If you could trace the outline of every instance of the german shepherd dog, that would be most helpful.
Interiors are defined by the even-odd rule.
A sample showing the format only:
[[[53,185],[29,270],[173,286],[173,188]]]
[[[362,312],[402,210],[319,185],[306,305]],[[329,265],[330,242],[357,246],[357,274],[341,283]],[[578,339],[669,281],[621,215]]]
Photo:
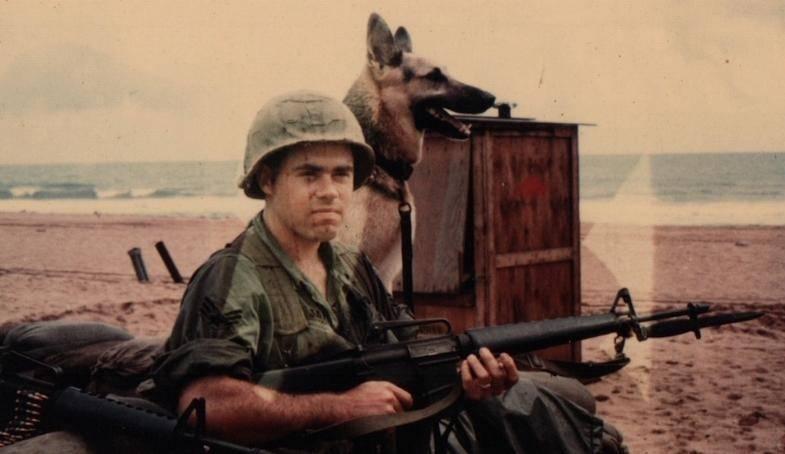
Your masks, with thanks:
[[[470,129],[448,113],[445,109],[461,113],[481,113],[492,106],[495,99],[493,95],[483,90],[460,82],[448,75],[442,67],[413,53],[412,41],[406,29],[400,26],[394,35],[383,19],[375,13],[369,17],[367,32],[367,63],[345,97],[344,102],[356,116],[362,128],[367,142],[375,151],[377,164],[366,186],[355,194],[356,199],[348,214],[346,230],[340,235],[340,241],[357,246],[366,253],[376,266],[383,281],[389,290],[402,269],[400,219],[398,209],[400,203],[405,201],[411,205],[414,219],[414,203],[407,182],[413,167],[421,160],[424,131],[429,130],[453,139],[464,140],[469,137]]]

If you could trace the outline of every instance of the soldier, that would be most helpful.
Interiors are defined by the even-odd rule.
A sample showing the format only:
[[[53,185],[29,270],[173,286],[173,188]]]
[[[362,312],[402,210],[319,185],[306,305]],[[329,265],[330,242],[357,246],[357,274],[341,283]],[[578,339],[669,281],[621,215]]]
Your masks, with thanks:
[[[315,93],[302,91],[275,98],[260,110],[248,133],[244,177],[240,184],[247,196],[265,200],[265,208],[228,247],[214,254],[194,275],[183,298],[180,313],[154,373],[156,395],[180,396],[169,405],[181,411],[196,397],[206,397],[208,431],[226,439],[252,444],[267,442],[293,432],[317,428],[360,417],[401,412],[412,405],[412,395],[392,383],[368,381],[344,393],[289,395],[253,383],[253,376],[265,370],[288,367],[350,349],[356,345],[396,339],[376,339],[371,329],[372,322],[409,316],[404,307],[395,305],[364,255],[332,242],[342,226],[354,192],[373,170],[374,156],[350,110],[339,102]],[[460,369],[466,396],[476,400],[503,393],[518,380],[516,366],[510,355],[493,356],[487,349],[461,363]]]

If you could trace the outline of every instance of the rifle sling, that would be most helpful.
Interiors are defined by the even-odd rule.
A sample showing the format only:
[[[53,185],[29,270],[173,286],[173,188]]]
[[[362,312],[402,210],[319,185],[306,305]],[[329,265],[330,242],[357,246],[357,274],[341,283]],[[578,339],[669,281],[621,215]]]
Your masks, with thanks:
[[[412,205],[405,201],[405,197],[402,192],[400,196],[401,200],[399,207],[402,255],[402,282],[404,302],[414,314],[413,285],[413,249],[412,226]]]
[[[606,375],[616,372],[628,364],[630,360],[625,356],[602,362],[581,362],[550,360],[542,358],[532,353],[515,355],[516,363],[520,370],[539,370],[563,377],[567,377],[589,382],[597,380]]]
[[[462,395],[463,390],[461,384],[456,384],[449,394],[425,408],[389,415],[382,415],[365,417],[333,425],[320,429],[309,431],[305,434],[305,438],[316,438],[324,441],[329,440],[352,439],[375,432],[410,424],[438,416],[454,405]]]

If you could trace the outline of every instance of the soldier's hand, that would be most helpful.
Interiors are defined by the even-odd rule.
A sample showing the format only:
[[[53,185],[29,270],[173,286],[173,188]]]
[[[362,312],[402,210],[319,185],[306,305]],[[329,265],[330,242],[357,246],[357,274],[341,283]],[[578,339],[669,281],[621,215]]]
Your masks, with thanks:
[[[496,357],[486,348],[481,348],[477,355],[471,354],[460,364],[460,372],[464,391],[467,398],[473,400],[481,400],[494,395],[499,395],[514,385],[518,380],[518,372],[514,360],[508,354],[504,353]]]
[[[366,416],[393,414],[404,411],[413,405],[413,399],[410,393],[392,383],[384,381],[367,381],[344,393],[342,401],[345,406],[344,421]]]

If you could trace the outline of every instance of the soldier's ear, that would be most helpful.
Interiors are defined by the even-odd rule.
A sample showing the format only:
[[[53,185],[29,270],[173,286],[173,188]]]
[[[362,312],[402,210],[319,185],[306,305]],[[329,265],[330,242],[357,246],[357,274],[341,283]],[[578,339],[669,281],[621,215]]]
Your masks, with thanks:
[[[403,52],[412,53],[412,44],[410,36],[407,30],[403,27],[399,27],[396,31],[394,38],[395,46]]]
[[[368,61],[379,66],[398,66],[401,62],[402,51],[396,47],[393,35],[386,23],[378,14],[374,13],[369,17],[367,35],[367,51]]]
[[[272,168],[265,164],[261,164],[258,169],[256,179],[256,183],[261,192],[265,194],[265,198],[269,198],[269,196],[273,194],[273,187],[275,180],[275,174]]]

